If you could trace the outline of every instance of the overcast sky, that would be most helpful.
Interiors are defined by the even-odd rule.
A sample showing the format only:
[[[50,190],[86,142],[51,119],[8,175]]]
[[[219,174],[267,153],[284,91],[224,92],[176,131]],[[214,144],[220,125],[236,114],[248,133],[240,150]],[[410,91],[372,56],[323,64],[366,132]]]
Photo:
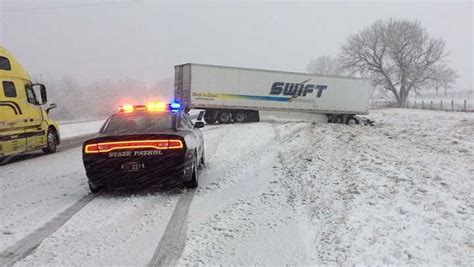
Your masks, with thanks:
[[[334,3],[320,2],[177,2],[133,1],[120,4],[107,4],[115,1],[8,1],[2,0],[0,42],[15,54],[31,74],[36,77],[41,72],[43,79],[71,76],[82,82],[89,82],[102,79],[122,79],[128,77],[154,84],[158,80],[173,76],[173,65],[190,62],[304,72],[310,59],[323,55],[336,55],[348,36],[359,31],[378,19],[391,17],[418,20],[434,35],[445,38],[450,55],[451,66],[459,72],[457,87],[464,90],[473,88],[473,2],[338,2]]]

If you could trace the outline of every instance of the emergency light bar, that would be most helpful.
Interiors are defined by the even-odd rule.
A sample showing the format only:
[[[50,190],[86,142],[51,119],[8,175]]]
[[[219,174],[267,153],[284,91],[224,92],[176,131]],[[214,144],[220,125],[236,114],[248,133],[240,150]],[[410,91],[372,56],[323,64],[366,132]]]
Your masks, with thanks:
[[[139,111],[155,112],[166,111],[178,112],[181,108],[180,104],[176,102],[172,102],[168,104],[166,104],[162,102],[150,102],[145,105],[136,105],[126,104],[122,106],[119,106],[119,112],[125,113],[129,113]]]

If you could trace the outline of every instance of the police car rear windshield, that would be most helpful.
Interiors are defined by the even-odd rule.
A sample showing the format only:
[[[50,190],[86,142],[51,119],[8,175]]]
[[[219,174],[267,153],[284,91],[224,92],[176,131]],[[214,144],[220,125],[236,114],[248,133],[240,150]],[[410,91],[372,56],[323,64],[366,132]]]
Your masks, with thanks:
[[[153,133],[172,129],[172,114],[168,113],[152,113],[154,114],[146,113],[134,113],[130,114],[124,114],[112,116],[106,124],[102,132],[108,134],[126,134],[135,133],[140,134]]]

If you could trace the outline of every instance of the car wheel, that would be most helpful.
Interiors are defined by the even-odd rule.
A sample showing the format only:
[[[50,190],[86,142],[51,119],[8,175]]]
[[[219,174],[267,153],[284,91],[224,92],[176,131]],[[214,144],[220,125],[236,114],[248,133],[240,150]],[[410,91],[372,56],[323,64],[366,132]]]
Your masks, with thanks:
[[[192,177],[190,181],[185,181],[184,183],[185,187],[190,188],[197,188],[198,186],[198,178],[199,174],[197,166],[197,162],[196,162],[193,167],[193,172]]]
[[[246,121],[247,117],[246,113],[240,112],[236,114],[235,117],[235,121],[241,123],[245,121]]]
[[[88,182],[90,191],[95,194],[102,190],[102,187],[93,185],[90,181]]]
[[[230,123],[231,121],[231,113],[229,112],[223,111],[225,112],[220,112],[218,116],[218,119],[219,123]]]
[[[56,152],[57,146],[57,136],[54,130],[50,129],[48,130],[47,139],[47,146],[44,148],[43,149],[44,152],[48,154]]]
[[[203,169],[204,168],[206,163],[205,156],[205,152],[203,151],[200,164],[199,167],[199,169]]]

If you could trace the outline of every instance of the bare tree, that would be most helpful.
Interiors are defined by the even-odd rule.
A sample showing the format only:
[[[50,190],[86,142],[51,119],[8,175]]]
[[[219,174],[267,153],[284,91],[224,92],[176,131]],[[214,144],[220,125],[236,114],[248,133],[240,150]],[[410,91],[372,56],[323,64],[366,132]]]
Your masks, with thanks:
[[[387,19],[377,21],[357,34],[350,36],[341,51],[341,67],[347,70],[356,71],[369,77],[375,86],[378,86],[392,93],[396,99],[398,106],[405,107],[407,99],[410,93],[426,86],[427,83],[435,77],[437,65],[444,64],[444,60],[447,55],[445,51],[445,43],[442,39],[431,37],[419,22],[412,21]]]
[[[337,58],[329,56],[321,56],[316,59],[312,59],[308,65],[307,68],[308,72],[311,73],[323,75],[342,75],[345,73],[344,72],[341,68],[340,62]]]
[[[443,88],[445,96],[447,96],[447,90],[452,88],[458,76],[455,71],[448,67],[444,64],[440,64],[434,68],[433,79],[428,83],[427,87],[436,89],[436,93],[438,96],[439,90],[439,89]]]

